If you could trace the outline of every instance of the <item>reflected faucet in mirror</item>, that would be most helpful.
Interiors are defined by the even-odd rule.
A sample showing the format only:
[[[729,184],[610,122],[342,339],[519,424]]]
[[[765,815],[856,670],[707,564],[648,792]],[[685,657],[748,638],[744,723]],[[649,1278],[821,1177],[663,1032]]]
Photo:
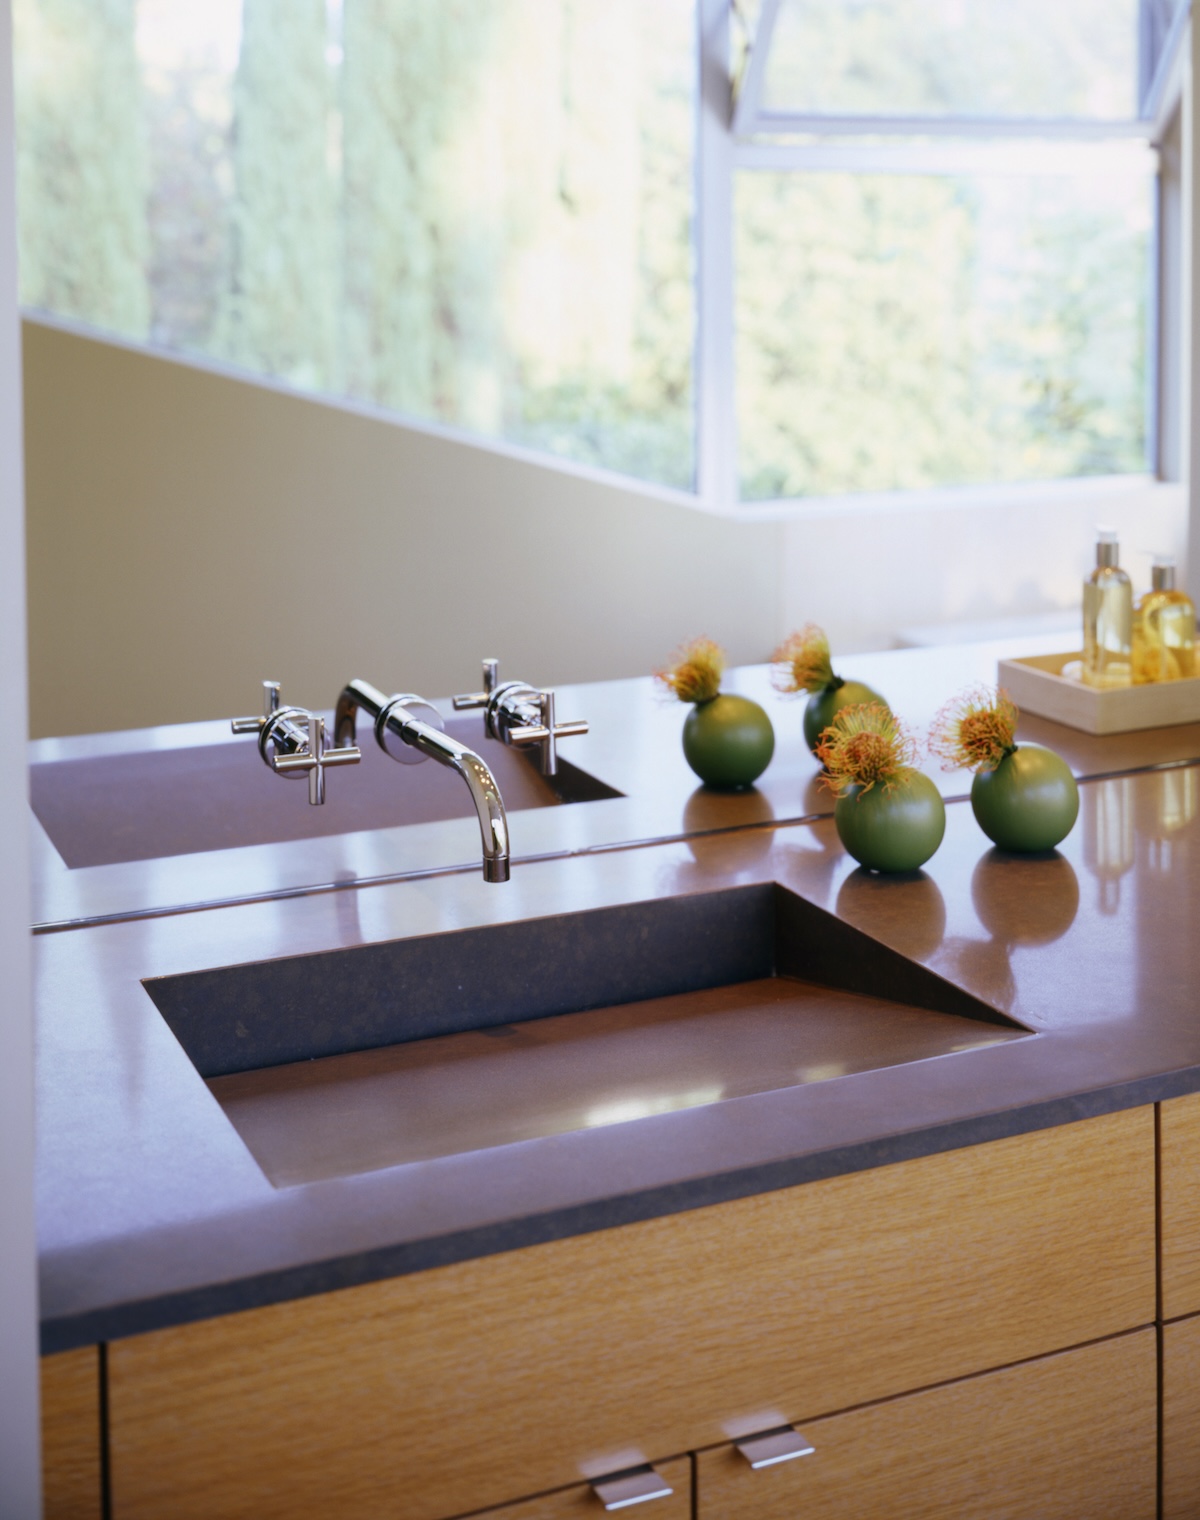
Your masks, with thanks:
[[[558,772],[557,743],[559,739],[588,733],[587,721],[557,722],[555,708],[555,692],[549,689],[540,689],[521,681],[499,682],[499,662],[494,658],[484,658],[483,663],[483,691],[454,696],[452,705],[456,711],[484,708],[486,729],[489,736],[509,746],[537,749],[541,774],[547,777],[554,777]]]
[[[326,754],[344,753],[354,746],[357,712],[360,707],[372,717],[377,744],[393,759],[403,764],[417,764],[430,757],[462,776],[470,792],[481,832],[484,880],[494,883],[507,882],[511,876],[507,818],[499,787],[490,769],[478,754],[444,732],[444,721],[436,708],[414,693],[387,696],[369,683],[357,679],[347,683],[338,701],[335,719],[335,749]]]
[[[259,753],[267,767],[286,779],[307,776],[309,805],[323,805],[325,801],[325,772],[328,767],[359,763],[362,754],[355,746],[325,748],[325,718],[304,708],[280,706],[280,682],[266,679],[263,683],[263,712],[261,716],[232,719],[231,727],[234,734],[257,733]]]

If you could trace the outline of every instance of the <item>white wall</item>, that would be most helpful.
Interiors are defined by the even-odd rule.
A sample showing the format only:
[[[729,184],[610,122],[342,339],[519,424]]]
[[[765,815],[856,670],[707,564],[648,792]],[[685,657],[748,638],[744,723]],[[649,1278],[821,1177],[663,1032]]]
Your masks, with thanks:
[[[976,493],[978,505],[916,507],[903,511],[886,506],[813,521],[799,519],[786,524],[781,551],[781,616],[789,626],[811,618],[825,626],[836,648],[861,649],[888,647],[901,630],[939,624],[982,623],[1059,610],[1072,617],[1079,613],[1081,581],[1094,564],[1095,527],[1102,523],[1119,529],[1122,561],[1139,587],[1148,588],[1152,556],[1161,552],[1185,553],[1186,503],[1184,487],[1151,482],[1096,481],[1073,484],[1067,489],[993,488]]]
[[[0,990],[0,1520],[29,1520],[40,1513],[40,1474],[37,1393],[37,1298],[33,1201],[33,1045],[30,984],[26,781],[22,740],[26,729],[25,629],[19,329],[17,320],[10,6],[0,6],[0,298],[0,706],[7,738],[0,748]]]

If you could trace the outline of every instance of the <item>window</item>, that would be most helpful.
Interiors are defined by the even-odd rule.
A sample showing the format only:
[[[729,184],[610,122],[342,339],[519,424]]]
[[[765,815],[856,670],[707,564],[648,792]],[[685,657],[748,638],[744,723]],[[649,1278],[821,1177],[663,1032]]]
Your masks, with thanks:
[[[753,502],[1154,471],[1159,465],[1155,352],[1160,185],[1156,144],[1174,99],[1171,82],[1187,7],[1171,0],[1004,0],[764,0],[756,6],[738,2],[733,12],[737,83],[731,144],[710,154],[710,173],[731,181],[733,244],[709,249],[712,266],[729,271],[729,290],[708,290],[710,310],[733,309],[732,365],[736,447],[725,451],[726,489]]]
[[[694,18],[692,0],[202,0],[16,0],[19,197],[23,304],[177,352],[213,358],[311,391],[343,397],[687,489],[693,484],[693,264],[691,251]]]
[[[21,296],[26,307],[175,352],[693,493],[709,507],[1157,471],[1178,425],[1163,387],[1169,376],[1172,213],[1158,152],[1177,100],[1188,0],[697,0],[48,0],[15,0]]]

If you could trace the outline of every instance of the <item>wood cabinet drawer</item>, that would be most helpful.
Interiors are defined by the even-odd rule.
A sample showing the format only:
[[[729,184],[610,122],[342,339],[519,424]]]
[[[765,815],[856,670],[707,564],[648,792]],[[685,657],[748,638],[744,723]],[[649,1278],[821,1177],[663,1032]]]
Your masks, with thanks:
[[[799,1428],[814,1447],[812,1455],[756,1471],[730,1446],[697,1456],[698,1520],[861,1520],[874,1515],[899,1520],[960,1520],[967,1515],[1007,1520],[1153,1520],[1157,1506],[1157,1359],[1155,1331],[1146,1330],[827,1418],[801,1422]]]
[[[1198,1316],[1164,1326],[1162,1344],[1162,1376],[1163,1520],[1194,1520],[1200,1513],[1200,1320]]]
[[[42,1358],[40,1366],[44,1513],[44,1520],[101,1520],[102,1502],[100,1383],[100,1348],[90,1347]]]
[[[109,1347],[111,1457],[115,1520],[183,1520],[385,1516],[392,1520],[430,1520],[577,1483],[584,1475],[728,1440],[729,1424],[778,1409],[829,1412],[1148,1324],[1155,1314],[1154,1112],[1144,1108],[400,1278],[132,1338]]]
[[[1200,1093],[1161,1102],[1160,1121],[1162,1216],[1162,1274],[1163,1318],[1170,1319],[1200,1311]]]
[[[488,1510],[473,1516],[470,1520],[602,1520],[607,1511],[593,1493],[590,1485],[582,1485],[540,1497]],[[689,1456],[670,1461],[655,1463],[655,1470],[673,1490],[670,1496],[637,1505],[636,1512],[640,1520],[693,1520],[692,1463]]]

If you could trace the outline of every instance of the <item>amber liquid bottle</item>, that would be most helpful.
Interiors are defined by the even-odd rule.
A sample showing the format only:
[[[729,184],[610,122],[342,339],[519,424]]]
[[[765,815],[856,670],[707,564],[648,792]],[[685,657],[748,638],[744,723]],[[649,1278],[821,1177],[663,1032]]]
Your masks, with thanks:
[[[1135,613],[1133,644],[1133,676],[1136,683],[1168,681],[1188,678],[1195,675],[1196,612],[1191,598],[1175,587],[1175,567],[1173,557],[1159,556],[1152,565],[1152,589],[1141,598]]]
[[[1117,535],[1114,530],[1103,528],[1098,531],[1095,568],[1083,584],[1083,680],[1090,685],[1106,688],[1128,686],[1132,680],[1132,638],[1133,616],[1132,587],[1128,575],[1120,568]]]

